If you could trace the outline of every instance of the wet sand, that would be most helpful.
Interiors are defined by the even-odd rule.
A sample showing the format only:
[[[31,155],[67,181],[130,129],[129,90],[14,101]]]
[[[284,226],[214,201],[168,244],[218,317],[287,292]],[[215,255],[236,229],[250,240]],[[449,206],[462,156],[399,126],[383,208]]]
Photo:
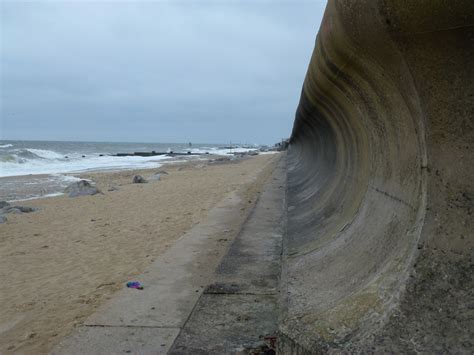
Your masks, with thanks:
[[[229,193],[235,190],[242,198],[241,215],[247,214],[256,199],[263,182],[279,155],[262,155],[237,162],[210,164],[201,161],[184,163],[150,170],[83,174],[82,177],[93,179],[104,194],[74,198],[63,196],[21,202],[22,205],[41,208],[38,212],[18,215],[8,214],[8,222],[0,226],[0,271],[2,282],[0,293],[0,302],[2,310],[0,317],[0,353],[46,353],[127,282],[140,273],[183,234],[206,217],[206,213]],[[158,170],[166,170],[170,175],[162,175],[162,180],[143,184],[131,184],[133,175],[140,174],[147,178]],[[111,186],[118,187],[117,191],[108,191]]]

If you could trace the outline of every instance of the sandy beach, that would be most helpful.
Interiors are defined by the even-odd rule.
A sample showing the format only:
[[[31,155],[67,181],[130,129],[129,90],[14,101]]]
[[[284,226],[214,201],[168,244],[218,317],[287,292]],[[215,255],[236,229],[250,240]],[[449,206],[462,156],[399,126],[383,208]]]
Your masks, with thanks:
[[[82,174],[81,177],[94,180],[103,194],[73,198],[62,196],[21,202],[21,205],[40,208],[37,212],[26,214],[9,214],[7,223],[0,225],[0,271],[2,282],[0,294],[2,312],[0,316],[0,353],[22,353],[39,354],[46,353],[127,282],[140,273],[184,233],[205,218],[208,211],[231,192],[236,192],[242,199],[241,214],[236,220],[242,219],[249,211],[257,198],[262,185],[278,159],[278,154],[247,158],[234,162],[211,163],[204,161],[195,161],[165,166],[159,169]],[[132,184],[133,175],[140,174],[147,178],[158,170],[166,170],[169,175],[161,175],[161,181],[151,181],[146,184]]]

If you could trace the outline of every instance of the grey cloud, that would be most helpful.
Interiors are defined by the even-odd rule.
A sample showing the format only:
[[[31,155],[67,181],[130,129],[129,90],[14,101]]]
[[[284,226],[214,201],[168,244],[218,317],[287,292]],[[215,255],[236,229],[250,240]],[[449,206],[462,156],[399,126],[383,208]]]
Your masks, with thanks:
[[[46,0],[33,2],[3,1],[1,5],[1,125],[0,139],[53,139],[149,141],[185,141],[218,142],[241,141],[271,143],[289,135],[305,72],[326,2],[246,2],[202,1],[82,2],[74,1],[52,2]]]

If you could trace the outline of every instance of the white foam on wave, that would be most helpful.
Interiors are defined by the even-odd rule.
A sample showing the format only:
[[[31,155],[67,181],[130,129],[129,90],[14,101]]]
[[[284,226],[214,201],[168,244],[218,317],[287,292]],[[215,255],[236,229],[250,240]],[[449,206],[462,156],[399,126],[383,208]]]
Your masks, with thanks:
[[[172,158],[165,156],[142,157],[136,156],[128,156],[122,157],[102,155],[101,157],[99,153],[89,154],[83,158],[83,153],[67,153],[67,158],[65,154],[50,150],[30,148],[16,150],[3,158],[4,161],[0,161],[0,177],[13,176],[47,174],[71,173],[95,170],[117,170],[147,168],[155,168],[162,165],[159,163]],[[192,154],[203,154],[207,153],[215,155],[227,155],[237,153],[241,153],[258,150],[255,148],[244,148],[240,147],[231,149],[218,147],[201,147],[189,149]]]
[[[229,149],[230,148],[223,148],[211,147],[207,149],[206,147],[202,147],[200,148],[196,148],[190,149],[191,153],[199,154],[203,154],[207,153],[215,155],[227,155],[235,153],[244,153],[246,152],[258,150],[259,149],[253,148],[241,148],[241,147]]]
[[[60,180],[66,183],[69,183],[79,181],[81,180],[81,178],[74,176],[70,175],[56,174],[52,174],[51,173],[50,178]],[[85,179],[83,180],[87,180],[89,179]]]
[[[64,157],[63,155],[53,151],[48,150],[38,149],[28,148],[26,150],[36,155],[41,158],[48,159],[63,159]]]
[[[267,151],[265,152],[259,152],[260,155],[269,155],[281,153],[278,151]]]
[[[6,144],[4,145],[0,145],[0,148],[9,148],[14,146],[11,144]]]
[[[20,164],[16,162],[0,162],[0,176],[15,176],[26,175],[49,174],[71,173],[82,172],[92,170],[117,170],[143,168],[155,168],[161,166],[161,162],[170,158],[165,156],[148,157],[126,156],[128,157],[105,156],[90,156],[85,158],[63,159],[56,158],[52,159],[28,159]],[[50,153],[39,152],[45,156]],[[38,152],[31,152],[37,155]],[[50,154],[51,158],[54,155]]]
[[[25,198],[13,200],[6,201],[9,202],[9,203],[16,202],[28,201],[33,200],[60,196],[65,194],[61,192],[57,192],[55,193],[51,193],[43,195],[41,195]]]
[[[0,188],[0,193],[5,193],[5,189],[9,192],[6,199],[9,202],[24,201],[56,196],[62,195],[64,190],[68,185],[81,179],[75,176],[60,174],[54,174],[50,175],[36,175],[19,177],[16,181],[16,177],[12,178],[3,178],[2,182],[3,192]],[[16,198],[10,198],[14,196]]]

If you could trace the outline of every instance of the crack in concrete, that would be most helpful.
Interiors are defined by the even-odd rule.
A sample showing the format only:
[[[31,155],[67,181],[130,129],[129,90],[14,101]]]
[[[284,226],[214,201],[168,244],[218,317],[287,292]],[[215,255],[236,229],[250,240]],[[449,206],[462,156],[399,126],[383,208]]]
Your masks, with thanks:
[[[371,189],[376,191],[396,201],[401,203],[406,206],[411,208],[412,210],[416,211],[416,208],[407,202],[399,198],[388,193],[377,188],[371,187],[370,187]]]

